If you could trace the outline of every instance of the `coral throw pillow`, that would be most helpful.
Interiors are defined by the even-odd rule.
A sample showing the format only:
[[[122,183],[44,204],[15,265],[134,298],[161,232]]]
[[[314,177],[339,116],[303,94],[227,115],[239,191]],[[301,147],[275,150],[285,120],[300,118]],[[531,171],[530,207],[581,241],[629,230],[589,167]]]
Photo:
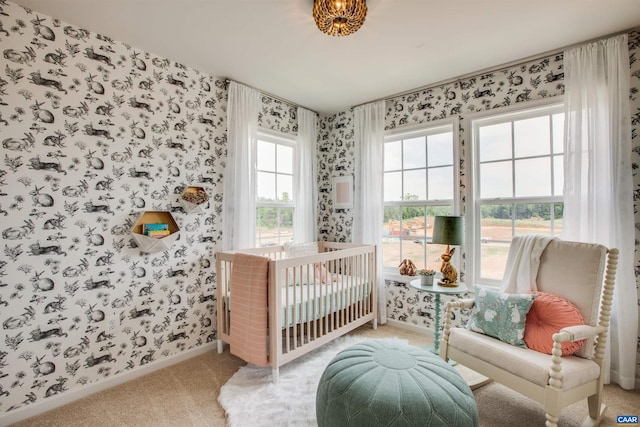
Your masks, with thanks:
[[[531,308],[527,314],[525,327],[524,338],[527,347],[546,354],[552,354],[553,342],[552,336],[565,327],[584,324],[583,316],[577,307],[567,300],[559,296],[543,292],[536,292],[536,297]],[[565,343],[562,344],[562,356],[572,355],[584,345],[585,340]]]

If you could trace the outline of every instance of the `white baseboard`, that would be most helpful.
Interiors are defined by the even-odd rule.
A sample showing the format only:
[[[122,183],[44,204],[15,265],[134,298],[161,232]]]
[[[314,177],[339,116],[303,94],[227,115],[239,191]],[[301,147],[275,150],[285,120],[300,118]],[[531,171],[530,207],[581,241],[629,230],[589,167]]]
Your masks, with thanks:
[[[0,426],[4,427],[32,417],[96,393],[132,380],[207,352],[216,350],[216,340],[196,348],[179,353],[132,370],[123,372],[99,382],[80,387],[71,391],[55,396],[41,400],[27,406],[15,410],[0,416]]]
[[[434,338],[434,331],[425,327],[411,324],[393,319],[387,318],[387,325],[395,327],[401,329],[409,330],[409,331],[417,333],[426,335],[432,339]]]

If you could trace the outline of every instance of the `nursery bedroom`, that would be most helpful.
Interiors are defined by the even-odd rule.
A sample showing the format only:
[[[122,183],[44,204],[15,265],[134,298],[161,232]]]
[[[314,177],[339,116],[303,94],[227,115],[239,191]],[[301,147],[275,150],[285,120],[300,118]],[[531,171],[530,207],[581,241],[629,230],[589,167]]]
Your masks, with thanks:
[[[194,1],[0,0],[0,426],[467,426],[544,425],[552,427],[640,425],[640,173],[640,2],[634,0],[507,1],[272,0]]]

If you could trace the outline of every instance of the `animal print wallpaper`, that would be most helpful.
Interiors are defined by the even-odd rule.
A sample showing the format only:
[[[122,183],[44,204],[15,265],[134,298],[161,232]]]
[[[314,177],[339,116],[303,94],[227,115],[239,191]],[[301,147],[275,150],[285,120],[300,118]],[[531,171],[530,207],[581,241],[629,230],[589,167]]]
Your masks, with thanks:
[[[221,239],[222,184],[226,154],[226,81],[90,31],[0,0],[0,155],[0,403],[0,417],[136,370],[203,347],[216,338],[214,257]],[[563,94],[562,56],[554,56],[387,100],[387,129],[472,113]],[[331,178],[354,173],[353,114],[352,110],[320,118],[318,142],[319,238],[331,241],[350,242],[353,214],[350,209],[337,210],[332,207]],[[404,283],[387,282],[388,318],[414,325],[433,328],[434,296],[411,291]],[[180,228],[179,238],[168,249],[150,254],[140,250],[131,234],[132,226],[143,211],[168,211]],[[261,127],[291,134],[297,133],[296,107],[264,95],[258,120]],[[634,172],[640,155],[640,35],[633,31],[630,35]],[[186,186],[204,187],[209,197],[201,213],[186,212],[179,199]],[[462,152],[461,180],[464,176],[468,132],[462,127],[458,130]],[[640,202],[640,176],[634,175],[635,200]],[[460,196],[464,206],[464,187]]]
[[[226,153],[227,82],[96,33],[54,19],[1,0],[0,45],[3,60],[0,71],[0,235],[0,413],[6,413],[202,346],[216,338],[214,254],[221,240],[222,184]],[[179,239],[167,249],[153,254],[141,251],[129,231],[143,211],[169,211],[180,228]],[[260,126],[288,133],[297,132],[296,108],[265,96],[259,118]],[[203,187],[210,197],[201,213],[186,213],[179,199],[186,186]]]
[[[461,190],[460,198],[463,214],[466,209],[466,190],[464,184],[470,137],[469,129],[465,129],[464,115],[481,111],[496,110],[512,105],[562,95],[564,91],[563,56],[559,54],[415,92],[387,100],[386,130],[389,130],[455,116],[459,119],[459,138],[461,158],[460,170]],[[353,112],[349,110],[329,117],[323,117],[321,121],[318,147],[320,176],[319,191],[320,238],[324,240],[350,241],[353,215],[351,210],[335,210],[332,206],[330,177],[354,174],[354,160],[353,137],[354,133]],[[434,329],[434,295],[416,291],[404,283],[387,281],[387,318],[418,326]],[[634,31],[629,33],[632,127],[634,184],[634,199],[636,203],[636,236],[640,236],[640,213],[637,205],[640,201],[640,176],[637,172],[640,158],[640,32]],[[636,275],[640,275],[640,258],[636,250]],[[454,320],[458,325],[467,321],[466,317]],[[464,280],[464,253],[460,277]],[[638,361],[640,367],[640,337]],[[443,300],[450,298],[443,295]],[[637,237],[637,247],[640,242]],[[473,297],[469,294],[462,296]]]

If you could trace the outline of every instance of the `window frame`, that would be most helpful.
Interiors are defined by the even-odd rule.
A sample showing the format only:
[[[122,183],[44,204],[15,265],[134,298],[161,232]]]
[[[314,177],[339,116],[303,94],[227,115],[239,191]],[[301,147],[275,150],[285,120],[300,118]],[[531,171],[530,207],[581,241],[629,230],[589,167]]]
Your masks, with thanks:
[[[293,195],[295,185],[292,186],[291,197],[291,201],[287,202],[277,201],[260,201],[258,198],[258,172],[264,172],[273,173],[270,171],[266,171],[258,169],[258,143],[261,141],[275,144],[276,146],[280,145],[287,146],[292,148],[292,171],[290,176],[292,177],[292,183],[295,182],[295,160],[298,148],[296,136],[269,129],[258,127],[256,141],[256,145],[254,158],[256,159],[253,166],[256,174],[255,194],[254,195],[256,205],[255,222],[256,229],[255,238],[255,247],[262,247],[259,242],[261,242],[258,224],[258,209],[263,208],[276,208],[278,219],[278,232],[280,229],[280,209],[285,208],[293,208],[293,216],[291,238],[293,238],[295,227],[295,220],[296,198],[294,193]],[[284,173],[277,172],[277,150],[276,157],[275,175],[289,175]],[[280,237],[278,237],[279,244],[283,244],[286,242],[280,242]],[[277,196],[277,187],[276,189],[276,198]]]
[[[457,117],[452,117],[444,119],[396,128],[385,132],[383,144],[390,142],[401,140],[407,140],[413,138],[438,134],[444,131],[450,131],[452,135],[452,169],[453,187],[451,200],[443,199],[408,201],[385,201],[383,195],[383,210],[388,207],[423,207],[426,209],[430,206],[435,206],[450,205],[451,215],[459,215],[461,211],[461,199],[460,195],[461,188],[460,165],[461,162],[459,140],[459,121]],[[406,281],[414,279],[416,277],[400,276],[396,267],[383,265],[383,271],[386,279],[400,281]],[[460,257],[458,250],[453,259],[454,265],[459,265]],[[383,186],[384,184],[384,175],[385,171],[383,165]],[[401,182],[404,183],[404,178],[401,173]],[[425,255],[428,247],[425,243]],[[404,168],[399,170],[404,171]]]
[[[466,120],[466,125],[469,130],[470,150],[471,158],[469,162],[468,185],[470,201],[467,205],[468,216],[470,220],[467,232],[468,252],[467,261],[471,263],[467,273],[472,283],[490,287],[497,287],[501,286],[501,280],[481,277],[481,261],[482,247],[481,224],[482,220],[481,209],[483,205],[497,204],[512,205],[512,220],[511,231],[513,237],[515,217],[513,207],[517,205],[532,204],[547,204],[552,205],[564,202],[563,195],[554,194],[546,196],[521,196],[480,198],[480,182],[479,125],[489,125],[503,123],[511,123],[515,121],[544,116],[552,116],[559,113],[564,113],[564,99],[556,99],[537,102],[529,102],[525,105],[517,105],[502,109],[499,113],[489,110],[470,115]],[[540,156],[528,156],[516,157],[512,146],[511,162],[521,159],[535,158]],[[555,192],[555,169],[551,167],[551,193]],[[553,165],[553,160],[558,154],[553,151],[553,137],[550,142],[550,152],[549,156]],[[512,170],[512,183],[515,192],[515,177],[516,171],[514,166]],[[553,215],[553,209],[551,215],[551,235],[554,236]],[[550,131],[553,136],[553,121]],[[565,154],[563,149],[562,153],[563,159]],[[516,143],[512,138],[512,144]]]

